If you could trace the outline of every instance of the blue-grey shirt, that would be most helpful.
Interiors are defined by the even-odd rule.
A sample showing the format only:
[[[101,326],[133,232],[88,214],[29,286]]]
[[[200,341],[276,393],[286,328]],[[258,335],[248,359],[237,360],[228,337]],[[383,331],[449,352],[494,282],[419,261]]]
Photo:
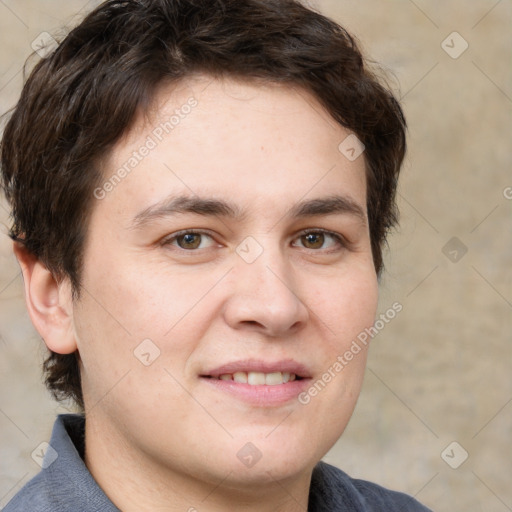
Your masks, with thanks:
[[[85,419],[80,415],[69,414],[57,416],[50,442],[42,465],[43,469],[19,491],[5,507],[3,512],[115,512],[120,511],[109,499],[95,481],[83,461],[84,445]],[[342,471],[321,461],[315,468],[312,476],[308,508],[308,512],[430,512],[413,498],[404,494],[388,490],[367,481],[352,479]]]

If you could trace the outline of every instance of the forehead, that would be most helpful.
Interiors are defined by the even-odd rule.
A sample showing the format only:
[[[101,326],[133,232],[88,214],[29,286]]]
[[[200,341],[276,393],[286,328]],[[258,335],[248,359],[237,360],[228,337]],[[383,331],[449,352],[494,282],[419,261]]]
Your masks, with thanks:
[[[223,197],[246,205],[291,204],[314,194],[343,193],[361,205],[365,204],[366,188],[364,155],[351,161],[340,150],[345,140],[353,135],[335,121],[312,95],[302,89],[290,86],[197,76],[172,85],[159,88],[148,112],[139,117],[133,127],[115,146],[103,165],[104,184],[108,190],[98,207],[102,209],[124,203],[127,208],[144,208],[172,194]]]

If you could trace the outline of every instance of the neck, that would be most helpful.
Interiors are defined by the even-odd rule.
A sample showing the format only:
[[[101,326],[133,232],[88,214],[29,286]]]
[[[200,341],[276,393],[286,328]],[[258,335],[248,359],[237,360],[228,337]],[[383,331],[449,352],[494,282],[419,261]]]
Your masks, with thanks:
[[[165,461],[144,453],[118,434],[107,430],[101,424],[101,431],[92,417],[88,416],[86,422],[85,463],[95,480],[112,502],[123,512],[146,510],[193,512],[223,512],[230,510],[249,512],[303,512],[307,509],[312,467],[282,480],[273,478],[271,472],[266,472],[266,476],[252,481],[238,479],[235,471],[229,471],[222,477],[189,471],[186,461]]]

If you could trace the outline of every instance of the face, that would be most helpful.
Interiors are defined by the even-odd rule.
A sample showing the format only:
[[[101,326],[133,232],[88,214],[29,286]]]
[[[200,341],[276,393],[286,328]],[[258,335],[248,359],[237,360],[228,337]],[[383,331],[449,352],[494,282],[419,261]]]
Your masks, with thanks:
[[[285,478],[309,471],[341,435],[350,417],[361,387],[366,358],[364,347],[340,368],[340,360],[358,334],[373,323],[377,300],[377,281],[372,259],[366,212],[364,155],[350,162],[337,148],[350,133],[334,122],[311,95],[291,88],[197,77],[159,92],[154,109],[117,144],[103,168],[105,184],[96,191],[84,257],[82,298],[74,305],[73,322],[81,363],[88,428],[102,431],[124,454],[139,463],[169,473],[217,483],[227,478],[234,486]]]

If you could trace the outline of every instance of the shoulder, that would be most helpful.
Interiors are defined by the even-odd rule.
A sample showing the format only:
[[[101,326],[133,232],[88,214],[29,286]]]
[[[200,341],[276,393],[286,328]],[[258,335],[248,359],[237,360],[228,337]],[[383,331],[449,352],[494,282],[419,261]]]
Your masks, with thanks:
[[[22,488],[8,503],[3,510],[5,512],[23,512],[27,511],[42,512],[55,512],[55,501],[54,497],[50,498],[51,494],[50,488],[45,480],[43,473],[39,473]]]
[[[66,489],[65,485],[59,485],[59,473],[67,471],[68,462],[66,461],[74,448],[67,432],[67,425],[75,425],[77,421],[84,421],[79,415],[61,415],[56,420],[53,427],[52,437],[46,449],[40,472],[26,484],[22,488],[8,503],[3,510],[7,512],[19,512],[23,511],[42,512],[60,512],[65,509],[60,507],[65,497],[61,497],[61,489]]]
[[[432,512],[412,497],[400,492],[390,490],[376,484],[363,480],[353,479],[339,469],[321,461],[314,469],[311,485],[309,508],[312,512],[331,512],[344,510],[356,512],[388,512],[400,510],[411,512]]]
[[[85,512],[90,511],[114,512],[118,510],[110,501],[96,483],[82,460],[85,419],[80,415],[60,415],[55,422],[51,438],[42,462],[42,470],[19,491],[4,508],[4,512],[68,512],[78,510]]]

